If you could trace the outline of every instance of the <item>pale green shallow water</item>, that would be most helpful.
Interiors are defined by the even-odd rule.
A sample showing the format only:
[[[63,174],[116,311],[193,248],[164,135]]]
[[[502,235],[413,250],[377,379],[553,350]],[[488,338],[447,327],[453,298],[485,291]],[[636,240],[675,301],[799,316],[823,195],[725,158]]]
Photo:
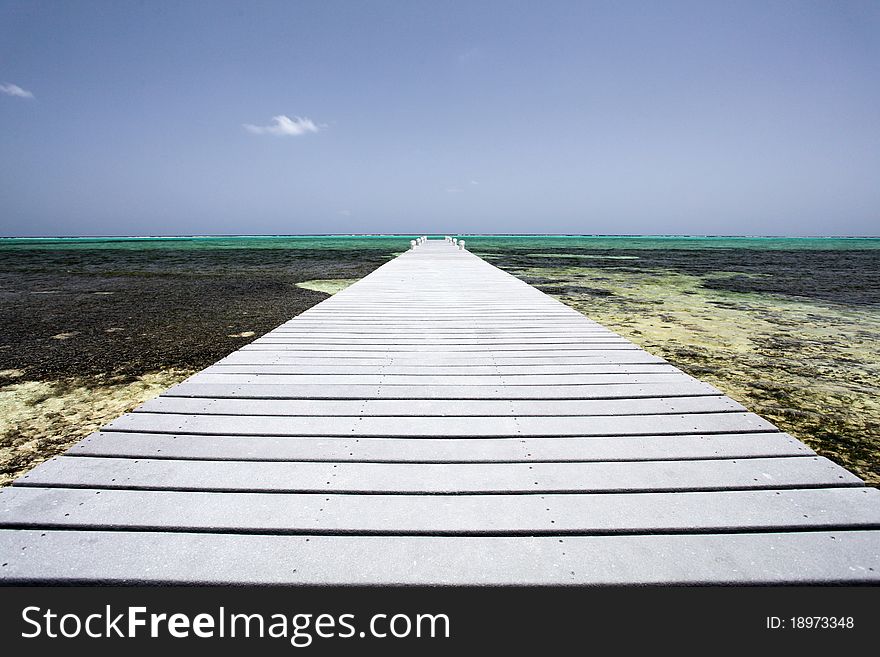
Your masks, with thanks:
[[[880,238],[854,237],[850,238],[830,237],[816,238],[762,237],[647,236],[501,235],[460,235],[476,247],[506,250],[527,248],[532,250],[578,248],[607,249],[702,249],[706,248],[780,250],[827,250],[880,249]],[[399,249],[406,248],[415,235],[310,235],[306,236],[207,236],[185,237],[77,237],[55,238],[0,238],[0,250],[11,249],[256,249],[382,248]],[[441,239],[441,235],[431,235],[431,239]]]

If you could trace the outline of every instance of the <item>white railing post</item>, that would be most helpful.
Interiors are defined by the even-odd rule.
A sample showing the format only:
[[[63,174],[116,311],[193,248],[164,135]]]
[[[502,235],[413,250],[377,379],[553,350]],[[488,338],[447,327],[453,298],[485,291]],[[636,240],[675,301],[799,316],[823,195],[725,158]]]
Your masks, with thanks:
[[[416,241],[414,240],[410,240],[411,249],[415,249],[416,245]]]
[[[465,250],[465,240],[459,240],[458,245],[459,249],[461,250]]]

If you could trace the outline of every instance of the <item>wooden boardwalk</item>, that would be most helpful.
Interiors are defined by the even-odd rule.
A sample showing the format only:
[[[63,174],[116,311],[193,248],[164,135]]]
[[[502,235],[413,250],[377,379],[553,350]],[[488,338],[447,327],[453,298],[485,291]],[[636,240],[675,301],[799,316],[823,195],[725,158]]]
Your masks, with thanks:
[[[649,584],[880,582],[880,493],[734,401],[521,281],[445,241],[428,241],[84,440],[62,456],[51,459],[0,492],[0,581],[13,582],[382,584]]]

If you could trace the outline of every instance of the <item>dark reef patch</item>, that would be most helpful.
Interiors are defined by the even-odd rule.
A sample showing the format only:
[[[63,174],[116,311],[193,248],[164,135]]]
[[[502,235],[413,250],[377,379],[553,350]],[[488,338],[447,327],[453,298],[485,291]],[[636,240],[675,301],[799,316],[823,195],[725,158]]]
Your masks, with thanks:
[[[606,289],[596,288],[580,285],[565,285],[537,284],[536,287],[545,293],[565,296],[566,295],[584,295],[594,297],[604,297],[613,296],[614,293]]]
[[[305,250],[266,249],[186,250],[34,250],[4,252],[0,273],[0,370],[22,369],[27,380],[50,380],[58,377],[104,375],[131,378],[168,367],[200,370],[254,338],[230,338],[234,334],[251,330],[257,337],[326,298],[327,294],[299,288],[295,283],[317,279],[362,277],[387,260],[392,252],[335,249]]]
[[[565,257],[536,257],[525,252],[531,246],[526,245],[520,249],[513,249],[506,253],[486,252],[487,259],[504,269],[531,268],[567,268],[578,266],[632,273],[648,273],[652,271],[671,271],[704,277],[703,287],[725,291],[767,293],[837,302],[849,305],[880,305],[880,249],[818,250],[698,249],[593,249],[578,247],[565,248]],[[471,250],[480,255],[479,242],[469,242]],[[583,259],[572,259],[570,255],[581,255]]]

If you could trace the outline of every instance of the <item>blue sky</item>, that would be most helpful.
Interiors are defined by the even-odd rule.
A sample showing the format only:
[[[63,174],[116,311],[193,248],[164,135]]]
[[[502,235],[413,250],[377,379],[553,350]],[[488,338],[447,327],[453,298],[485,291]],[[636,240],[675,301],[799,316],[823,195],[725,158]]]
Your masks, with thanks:
[[[421,232],[880,235],[880,4],[873,2],[417,2],[11,2],[0,0],[0,235],[184,234]]]

